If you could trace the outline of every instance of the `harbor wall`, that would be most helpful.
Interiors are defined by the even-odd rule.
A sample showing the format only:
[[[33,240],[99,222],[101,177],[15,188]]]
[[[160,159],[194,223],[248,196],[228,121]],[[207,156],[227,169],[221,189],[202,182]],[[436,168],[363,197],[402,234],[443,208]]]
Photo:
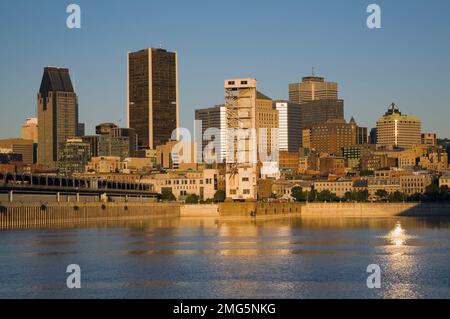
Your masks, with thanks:
[[[77,224],[83,224],[100,221],[142,220],[155,217],[159,218],[180,217],[180,205],[177,203],[133,203],[127,202],[103,203],[99,202],[93,203],[61,203],[53,202],[44,204],[38,203],[0,203],[0,229],[43,228],[66,225]]]
[[[302,217],[378,217],[408,216],[413,217],[431,217],[446,216],[450,217],[450,203],[307,203],[302,208]]]
[[[252,215],[252,212],[256,217],[261,216],[274,216],[278,215],[299,214],[301,213],[303,204],[299,203],[280,203],[246,202],[239,203],[232,202],[219,203],[219,215],[222,217],[248,217]]]

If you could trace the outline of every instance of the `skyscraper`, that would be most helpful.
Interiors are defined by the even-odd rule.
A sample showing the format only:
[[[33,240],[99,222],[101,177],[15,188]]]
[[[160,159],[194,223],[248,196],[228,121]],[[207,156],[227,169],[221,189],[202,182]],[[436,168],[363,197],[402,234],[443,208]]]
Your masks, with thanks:
[[[38,96],[38,163],[49,169],[56,169],[61,146],[67,139],[72,138],[77,135],[78,121],[78,101],[70,77],[68,68],[45,67]]]
[[[149,148],[153,149],[157,146],[165,143],[171,139],[172,132],[177,129],[179,121],[178,98],[177,52],[169,52],[163,49],[148,48],[135,52],[128,53],[128,72],[127,95],[128,103],[127,107],[128,111],[128,127],[135,129],[138,139],[138,148],[143,149]]]
[[[297,152],[302,144],[302,133],[301,129],[302,125],[302,107],[298,104],[292,102],[286,101],[274,101],[274,108],[278,111],[278,115],[279,119],[278,122],[279,126],[278,135],[278,145],[280,151]]]
[[[201,133],[202,137],[207,137],[202,139],[202,143],[197,143],[197,158],[203,158],[199,156],[202,155],[208,145],[214,141],[215,148],[215,159],[218,163],[222,163],[226,157],[227,124],[227,117],[225,105],[216,105],[212,107],[195,110],[195,120],[201,121]],[[212,135],[215,131],[218,136]],[[211,137],[211,141],[207,139]]]
[[[300,104],[318,100],[337,100],[338,94],[338,86],[336,82],[325,82],[323,77],[318,77],[313,75],[314,76],[303,77],[302,82],[298,83],[293,83],[289,84],[289,100],[295,103]]]
[[[289,84],[289,101],[296,104],[300,104],[301,112],[301,123],[298,132],[300,141],[302,138],[303,129],[311,129],[313,126],[327,122],[329,120],[344,120],[344,101],[339,99],[338,98],[338,84],[335,82],[325,82],[324,78],[312,75],[312,76],[303,77],[302,82]]]
[[[421,144],[421,123],[420,119],[414,116],[402,115],[398,107],[393,103],[389,107],[388,111],[377,122],[377,147],[389,149],[394,148],[402,148],[407,149]]]

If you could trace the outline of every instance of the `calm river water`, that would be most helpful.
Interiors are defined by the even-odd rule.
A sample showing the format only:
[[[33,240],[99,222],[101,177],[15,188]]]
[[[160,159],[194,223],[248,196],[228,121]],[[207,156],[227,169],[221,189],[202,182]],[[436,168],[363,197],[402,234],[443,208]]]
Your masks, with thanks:
[[[306,219],[297,217],[293,218],[258,220],[173,219],[155,220],[139,224],[96,225],[80,228],[6,231],[0,231],[0,298],[450,298],[450,220],[404,218],[370,219]],[[66,266],[77,263],[81,268],[81,289],[68,289],[66,285]],[[368,264],[378,264],[381,269],[381,289],[367,289],[366,280],[369,275],[366,271]]]

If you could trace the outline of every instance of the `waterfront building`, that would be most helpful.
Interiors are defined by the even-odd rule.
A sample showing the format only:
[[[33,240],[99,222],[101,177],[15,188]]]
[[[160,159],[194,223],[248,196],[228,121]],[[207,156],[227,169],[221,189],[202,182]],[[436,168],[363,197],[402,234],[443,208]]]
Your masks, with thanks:
[[[272,183],[272,194],[274,194],[278,197],[284,196],[286,195],[291,196],[293,195],[292,190],[297,187],[301,188],[303,192],[311,192],[311,191],[313,187],[313,182],[309,181],[299,180],[284,180],[280,179],[282,180],[277,180]]]
[[[59,147],[60,150],[58,162],[58,170],[61,175],[70,176],[77,173],[84,173],[86,166],[91,158],[90,145],[86,143],[80,138],[70,138]]]
[[[36,163],[37,155],[37,144],[33,140],[29,139],[14,138],[12,139],[4,139],[0,140],[0,148],[9,149],[13,152],[11,153],[19,154],[21,155],[23,164],[30,165]]]
[[[374,176],[376,177],[371,177],[367,178],[367,182],[369,194],[372,197],[376,196],[377,191],[381,190],[385,191],[389,194],[394,193],[398,191],[400,192],[401,190],[400,179],[398,178],[392,178],[380,177]]]
[[[432,184],[432,176],[425,174],[416,174],[410,175],[401,176],[400,179],[401,192],[407,195],[422,194],[426,192],[426,187]]]
[[[356,146],[356,125],[353,123],[348,123],[344,120],[335,119],[333,120],[329,120],[324,123],[315,125],[311,129],[311,148],[318,152],[322,152],[336,155],[340,153],[342,148]]]
[[[338,94],[338,84],[335,82],[326,82],[323,77],[313,76],[302,77],[302,82],[294,83],[289,84],[289,101],[299,104],[306,103],[311,101],[322,100],[337,100]]]
[[[128,127],[134,129],[138,137],[138,148],[143,149],[149,148],[153,149],[171,140],[173,131],[177,129],[179,125],[178,73],[177,70],[177,52],[170,52],[164,49],[149,48],[134,52],[128,52],[127,93]]]
[[[177,199],[182,200],[187,196],[193,194],[199,196],[201,200],[213,199],[215,193],[219,190],[218,171],[214,169],[207,169],[200,171],[191,170],[187,171],[173,171],[163,174],[155,174],[143,177],[141,181],[144,183],[153,185],[152,190],[158,193],[166,191],[173,193]]]
[[[323,191],[327,190],[339,197],[344,197],[347,192],[351,192],[354,190],[353,187],[353,180],[341,178],[335,181],[318,181],[314,182],[314,189],[319,193]]]
[[[256,87],[257,81],[253,78],[246,78],[244,79],[235,79],[225,80],[225,104],[227,112],[227,126],[229,129],[229,133],[227,137],[227,154],[226,177],[226,197],[233,200],[253,200],[257,198],[257,179],[259,174],[257,165],[258,147],[257,139],[254,135],[256,134],[256,108],[257,92]],[[239,128],[238,134],[235,134]]]
[[[392,149],[399,148],[408,149],[421,144],[421,123],[420,119],[414,116],[403,115],[395,104],[393,102],[389,107],[387,112],[377,122],[377,147],[381,149]]]
[[[78,125],[78,100],[71,81],[68,68],[45,67],[37,99],[38,129],[38,164],[48,169],[56,169],[58,160],[60,157],[61,147],[68,139],[76,136]]]
[[[444,175],[439,178],[439,187],[443,187],[447,186],[450,190],[450,175]]]
[[[36,145],[38,142],[38,119],[36,118],[27,118],[25,123],[21,125],[21,138],[25,140],[32,140]]]

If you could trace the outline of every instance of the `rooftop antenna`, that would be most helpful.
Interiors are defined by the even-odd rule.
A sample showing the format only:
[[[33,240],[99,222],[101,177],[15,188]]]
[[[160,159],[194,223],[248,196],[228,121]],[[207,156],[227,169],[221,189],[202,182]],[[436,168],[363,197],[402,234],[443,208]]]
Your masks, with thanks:
[[[312,76],[315,76],[315,68],[313,65],[312,70]]]

